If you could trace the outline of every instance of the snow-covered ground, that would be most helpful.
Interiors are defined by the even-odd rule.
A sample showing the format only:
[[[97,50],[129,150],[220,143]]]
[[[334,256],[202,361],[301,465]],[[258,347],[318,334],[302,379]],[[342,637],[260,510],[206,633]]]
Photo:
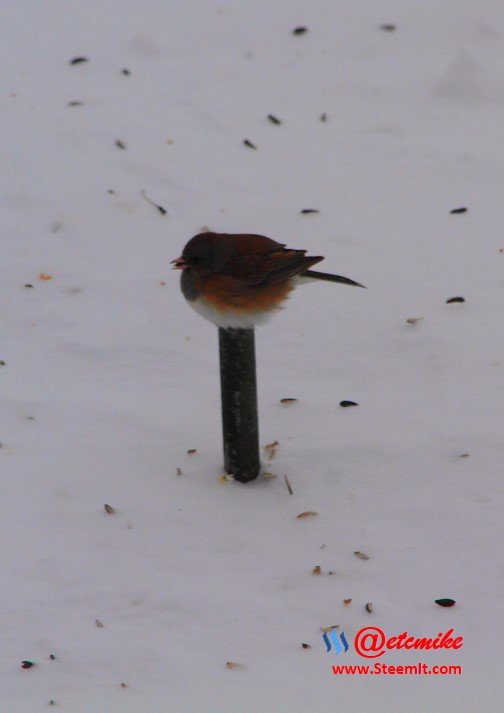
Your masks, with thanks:
[[[1,422],[1,580],[0,711],[23,713],[54,709],[76,713],[217,713],[499,711],[501,706],[502,576],[503,350],[504,7],[494,0],[287,0],[267,1],[145,0],[141,3],[26,0],[4,4],[1,14],[2,265]],[[279,477],[250,484],[222,483],[220,416],[216,330],[186,307],[170,264],[188,239],[204,227],[227,232],[256,232],[327,257],[321,267],[365,283],[367,291],[323,283],[296,290],[284,312],[257,333],[261,444],[279,441],[277,456],[264,468]],[[462,665],[462,676],[333,676],[331,665],[367,663],[352,650],[337,657],[326,652],[320,629],[337,624],[350,642],[363,626],[378,626],[391,635],[434,636],[451,628],[465,639],[461,651],[387,653],[379,662]],[[433,602],[443,596],[457,600],[452,609]],[[340,408],[343,398],[358,402],[357,408]],[[319,515],[297,519],[307,509]],[[445,304],[458,295],[465,303]]]

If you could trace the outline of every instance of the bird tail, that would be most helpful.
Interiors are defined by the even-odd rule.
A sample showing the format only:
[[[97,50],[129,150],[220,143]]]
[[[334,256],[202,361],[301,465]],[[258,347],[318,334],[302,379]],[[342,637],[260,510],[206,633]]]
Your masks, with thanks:
[[[301,276],[304,277],[326,281],[332,282],[336,282],[360,287],[365,288],[365,286],[357,282],[345,277],[337,275],[310,270],[306,270]]]

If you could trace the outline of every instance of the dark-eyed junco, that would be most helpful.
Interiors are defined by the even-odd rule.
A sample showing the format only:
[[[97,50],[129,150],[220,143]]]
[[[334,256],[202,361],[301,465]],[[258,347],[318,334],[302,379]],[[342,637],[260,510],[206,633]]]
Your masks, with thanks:
[[[222,234],[207,232],[196,235],[186,245],[180,258],[172,261],[175,269],[182,270],[181,289],[187,301],[199,314],[219,327],[228,328],[250,328],[265,321],[275,310],[279,309],[291,290],[299,283],[316,279],[363,287],[358,283],[345,277],[309,270],[312,266],[324,259],[320,256],[306,256],[306,251],[290,249],[268,237],[252,234]]]

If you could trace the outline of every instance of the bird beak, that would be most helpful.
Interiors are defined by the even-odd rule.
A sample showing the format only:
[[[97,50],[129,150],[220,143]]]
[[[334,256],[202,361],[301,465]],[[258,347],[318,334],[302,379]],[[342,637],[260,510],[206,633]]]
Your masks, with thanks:
[[[180,257],[176,259],[171,261],[174,270],[183,270],[187,268],[188,266],[184,259]]]

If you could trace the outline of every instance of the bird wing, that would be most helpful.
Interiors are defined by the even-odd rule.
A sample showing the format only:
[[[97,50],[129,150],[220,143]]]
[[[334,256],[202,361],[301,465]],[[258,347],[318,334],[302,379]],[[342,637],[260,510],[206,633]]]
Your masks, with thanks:
[[[280,251],[276,251],[270,254],[264,261],[263,272],[261,276],[257,275],[257,277],[251,284],[255,286],[266,286],[288,281],[290,278],[303,273],[312,266],[324,259],[322,256],[306,256],[304,250],[297,250],[283,249]]]
[[[252,288],[276,284],[287,281],[292,277],[304,272],[313,265],[321,261],[324,257],[307,257],[304,250],[287,249],[284,245],[261,235],[239,235],[240,249],[234,253],[228,268],[224,267],[221,272],[241,281],[244,290]],[[231,236],[236,240],[237,236]]]

